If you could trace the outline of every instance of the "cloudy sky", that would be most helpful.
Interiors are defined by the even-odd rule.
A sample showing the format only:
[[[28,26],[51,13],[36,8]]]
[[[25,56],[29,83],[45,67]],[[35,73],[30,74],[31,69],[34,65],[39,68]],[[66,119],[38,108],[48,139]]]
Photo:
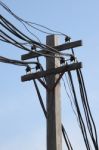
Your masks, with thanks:
[[[96,125],[98,134],[99,136],[99,116],[98,118],[99,110],[99,74],[99,67],[98,69],[99,61],[99,0],[85,0],[81,1],[77,0],[60,0],[41,0],[19,0],[15,1],[11,0],[3,0],[17,15],[24,19],[44,25],[52,29],[57,30],[63,32],[72,37],[72,41],[83,39],[83,47],[75,49],[75,53],[78,59],[83,62],[83,72],[87,90],[91,109]],[[37,98],[36,92],[32,82],[21,83],[21,75],[25,74],[25,67],[18,67],[10,65],[0,63],[0,150],[33,150],[46,150],[46,121],[43,114]],[[83,142],[82,136],[76,120],[71,108],[70,102],[67,101],[64,90],[62,88],[62,119],[71,139],[74,149],[84,150],[85,148]],[[15,59],[20,59],[22,54],[26,53],[25,52],[13,46],[5,44],[0,41],[0,55]],[[10,15],[0,6],[0,13],[4,16],[15,25],[21,29],[25,32],[25,30],[22,25]],[[45,43],[46,39],[46,35],[38,32],[34,30],[33,32],[39,36],[41,41]],[[40,87],[44,100],[45,98],[45,91]],[[62,40],[60,36],[60,42],[63,42],[63,38]],[[66,150],[65,146],[63,146],[63,150]]]

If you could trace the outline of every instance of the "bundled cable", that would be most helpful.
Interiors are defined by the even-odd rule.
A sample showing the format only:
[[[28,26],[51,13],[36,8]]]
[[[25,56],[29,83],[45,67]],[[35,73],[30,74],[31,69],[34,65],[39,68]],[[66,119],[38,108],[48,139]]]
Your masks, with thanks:
[[[59,51],[54,48],[51,47],[47,45],[42,44],[37,36],[30,31],[26,25],[28,25],[34,28],[36,28],[31,24],[34,24],[38,26],[40,26],[44,28],[57,33],[58,34],[65,36],[65,39],[71,40],[69,39],[71,38],[63,33],[56,31],[54,31],[48,28],[43,26],[44,25],[39,25],[39,24],[26,21],[19,17],[11,11],[8,7],[9,6],[7,6],[1,1],[0,0],[0,5],[7,11],[12,15],[19,21],[23,24],[27,31],[32,34],[32,35],[36,37],[36,39],[40,42],[37,42],[31,39],[25,35],[25,37],[27,37],[29,41],[29,44],[35,44],[41,48],[47,49],[45,50],[55,54],[56,53],[60,55],[69,56],[70,58],[71,54],[60,53]],[[21,37],[16,33],[14,32],[13,33],[15,36],[17,34],[18,37]],[[45,55],[44,53],[43,56],[48,57],[50,56],[47,54]],[[6,19],[2,17],[1,14],[0,16],[1,20],[3,18],[4,20]],[[38,54],[42,56],[42,53],[41,55],[39,51]],[[12,32],[10,27],[10,29],[11,34]],[[7,22],[8,24],[9,22],[7,20],[6,20]],[[5,41],[3,38],[2,41]],[[23,39],[22,35],[21,38],[22,39]],[[22,31],[21,34],[23,35]],[[6,29],[10,30],[7,28],[6,28]],[[27,50],[26,47],[25,50]],[[54,56],[52,55],[51,55],[52,57]],[[52,34],[51,32],[50,34]],[[55,55],[54,57],[56,57]]]
[[[11,59],[4,57],[0,56],[0,62],[5,63],[16,65],[21,66],[27,66],[31,64],[38,65],[38,62],[28,62],[16,60]]]
[[[88,137],[85,125],[82,117],[78,102],[76,94],[74,85],[72,77],[71,72],[68,72],[69,79],[70,83],[74,98],[74,102],[76,109],[78,117],[78,119],[80,126],[84,141],[85,145],[87,150],[91,150],[90,145],[88,138]]]
[[[1,1],[0,0],[0,5],[9,13],[15,18],[22,23],[25,27],[25,28],[29,29],[25,26],[27,25],[33,28],[34,29],[35,29],[41,32],[46,34],[50,34],[55,33],[55,34],[65,36],[65,40],[66,39],[69,41],[71,38],[65,34],[59,31],[56,31],[49,28],[43,25],[41,25],[37,23],[24,20],[18,16],[13,12],[12,11],[6,4]],[[51,32],[47,32],[37,27],[40,27],[49,31]],[[34,33],[33,35],[35,36]]]
[[[88,100],[88,98],[84,82],[83,76],[81,70],[82,69],[77,69],[76,72],[77,72],[77,76],[79,85],[80,92],[82,103],[82,105],[83,107],[86,120],[87,127],[89,132],[90,137],[92,141],[94,149],[97,150],[99,149],[98,144],[98,140],[96,128],[91,112]],[[91,148],[91,144],[89,142],[89,138],[86,128],[85,124],[83,120],[82,116],[78,102],[75,90],[75,88],[72,77],[71,72],[68,72],[69,79],[69,83],[72,90],[74,103],[75,104],[76,112],[77,112],[76,114],[78,115],[77,119],[79,123],[82,133],[84,140],[87,150],[90,150]]]
[[[5,42],[9,43],[15,46],[24,50],[38,54],[42,56],[49,57],[55,57],[59,58],[64,55],[65,56],[71,57],[71,54],[67,54],[61,53],[57,50],[56,49],[51,47],[47,45],[45,45],[41,43],[35,41],[30,38],[23,33],[19,30],[6,19],[1,15],[0,16],[1,21],[0,22],[3,27],[12,34],[24,42],[25,43],[21,43],[17,41],[6,33],[4,31],[0,30],[1,34],[0,35],[1,40]],[[45,51],[51,52],[52,54],[47,54],[41,53],[40,52],[36,50],[37,51],[31,51],[31,49],[29,48],[31,45],[35,45],[36,47],[45,49]],[[60,56],[57,56],[55,55],[57,52],[59,55]],[[26,47],[26,44],[29,44],[29,47],[27,47],[28,45]]]
[[[41,48],[41,44],[40,43],[33,40],[27,36],[19,30],[6,19],[1,15],[0,16],[0,21],[1,19],[0,23],[3,27],[15,36],[20,39],[24,41],[25,42],[26,42],[31,45],[35,44],[36,45],[40,46]],[[2,33],[4,31],[0,31]],[[29,49],[28,51],[30,51]],[[1,34],[1,35],[2,35],[3,34]],[[7,36],[7,35],[6,34],[6,36]],[[26,48],[25,47],[25,49],[26,49]]]
[[[93,143],[95,150],[98,150],[98,141],[96,127],[92,116],[88,100],[88,98],[85,86],[83,77],[82,73],[80,69],[78,69],[77,71],[76,69],[79,85],[80,91],[82,103],[85,115],[87,125],[89,133]]]

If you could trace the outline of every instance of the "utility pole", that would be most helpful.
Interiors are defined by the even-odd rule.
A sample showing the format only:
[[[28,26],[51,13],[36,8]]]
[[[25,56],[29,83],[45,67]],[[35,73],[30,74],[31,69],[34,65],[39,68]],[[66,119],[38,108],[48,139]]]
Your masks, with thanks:
[[[60,84],[60,80],[65,72],[70,71],[72,71],[76,69],[80,69],[82,67],[82,63],[78,62],[73,63],[68,65],[66,64],[62,66],[60,66],[60,62],[59,58],[54,57],[59,55],[56,53],[52,55],[54,56],[52,57],[46,57],[46,70],[44,71],[39,71],[35,73],[30,73],[25,75],[21,77],[21,81],[23,82],[26,81],[35,80],[37,79],[46,89],[46,93],[47,117],[47,150],[62,150],[62,131],[61,114],[61,103]],[[46,39],[46,44],[51,47],[55,48],[56,50],[61,51],[73,48],[80,46],[82,46],[82,42],[81,40],[73,42],[67,43],[60,45],[59,45],[58,41],[58,37],[54,35],[48,35]],[[47,54],[51,55],[53,54],[45,49],[41,50],[39,50],[40,54],[36,54],[33,51],[27,54],[23,55],[22,55],[21,59],[24,60],[25,60],[42,56],[44,55],[42,54]],[[42,80],[42,77],[45,77],[46,83]],[[55,52],[54,50],[51,51]],[[41,53],[42,55],[40,55]]]
[[[62,150],[62,138],[61,121],[61,106],[60,97],[61,99],[60,92],[60,81],[59,81],[56,86],[57,87],[50,89],[52,90],[47,89],[47,99],[46,97],[47,103],[47,150]],[[54,68],[54,69],[58,67],[60,67],[60,62],[59,58],[51,57],[53,58],[47,57],[46,60],[46,69],[48,70]],[[47,36],[46,43],[48,45],[52,47],[57,46],[58,44],[58,37],[54,35],[49,35],[51,36]],[[54,86],[55,83],[59,77],[59,75],[51,75],[47,77],[47,86],[49,87]],[[57,54],[53,55],[54,56]]]

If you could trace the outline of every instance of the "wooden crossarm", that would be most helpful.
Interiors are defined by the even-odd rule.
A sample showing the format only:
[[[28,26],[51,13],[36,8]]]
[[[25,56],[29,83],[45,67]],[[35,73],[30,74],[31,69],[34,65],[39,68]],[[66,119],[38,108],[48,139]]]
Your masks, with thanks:
[[[36,79],[37,79],[51,75],[53,75],[54,73],[54,75],[65,72],[70,71],[77,69],[83,68],[82,67],[82,63],[80,62],[78,63],[74,63],[69,65],[65,65],[57,68],[50,69],[45,71],[41,71],[34,73],[32,73],[22,76],[21,79],[22,82],[31,80]]]
[[[61,51],[73,48],[77,47],[82,46],[82,41],[80,40],[72,42],[68,43],[67,43],[60,45],[52,47],[59,51]],[[37,57],[44,55],[43,54],[48,54],[49,52],[48,51],[44,49],[45,50],[41,50],[37,52],[41,53],[42,55],[38,54],[34,53],[36,52],[31,52],[27,54],[22,55],[21,58],[23,60],[25,60]]]

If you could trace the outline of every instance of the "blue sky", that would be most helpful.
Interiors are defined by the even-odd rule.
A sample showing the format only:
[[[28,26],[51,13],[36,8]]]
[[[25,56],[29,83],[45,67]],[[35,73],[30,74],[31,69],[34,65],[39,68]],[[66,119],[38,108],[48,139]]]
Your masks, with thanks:
[[[99,99],[98,101],[99,93],[99,83],[98,79],[99,75],[99,71],[98,67],[99,63],[99,17],[99,0],[82,0],[84,1],[74,0],[76,1],[71,0],[67,1],[68,0],[49,0],[51,1],[43,0],[44,1],[36,0],[19,0],[15,1],[11,0],[3,0],[17,15],[27,20],[38,23],[42,24],[55,30],[58,30],[67,34],[72,37],[72,41],[82,39],[83,41],[83,47],[75,49],[75,53],[79,60],[83,62],[83,72],[87,89],[90,104],[93,115],[97,128],[98,136],[99,134],[99,116],[98,118],[99,110]],[[22,83],[20,78],[25,72],[24,68],[3,64],[0,63],[0,150],[25,150],[29,149],[39,150],[39,149],[44,150],[46,149],[46,121],[44,117],[38,101],[34,87],[32,82]],[[65,102],[63,99],[65,99],[65,94],[63,91],[62,97],[62,108],[63,120],[66,128],[69,133],[71,139],[75,149],[81,150],[85,149],[81,135],[76,123],[75,116],[73,115],[71,107],[69,102]],[[0,42],[0,55],[12,58],[19,59],[21,55],[25,53],[25,52],[18,49],[13,46],[5,44]],[[0,14],[4,15],[8,19],[19,28],[24,30],[22,26],[12,17],[5,11],[0,7]],[[35,34],[39,35],[42,42],[45,42],[46,36],[34,31]],[[45,99],[45,92],[42,88],[41,90],[43,93]],[[82,142],[82,148],[80,147]]]

